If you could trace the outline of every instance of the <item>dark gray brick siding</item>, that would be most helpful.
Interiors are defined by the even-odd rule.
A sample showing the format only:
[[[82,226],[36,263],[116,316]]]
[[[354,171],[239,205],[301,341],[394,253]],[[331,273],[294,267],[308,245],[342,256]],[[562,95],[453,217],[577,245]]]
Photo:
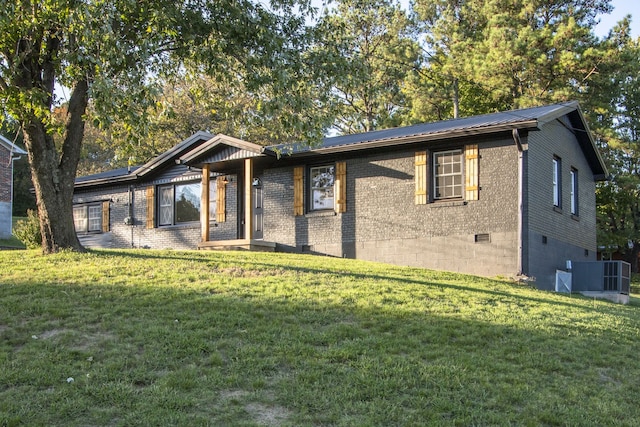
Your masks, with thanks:
[[[347,159],[347,212],[342,214],[329,213],[312,213],[297,217],[293,217],[293,168],[281,168],[264,171],[265,194],[277,196],[265,199],[265,240],[278,242],[285,249],[348,257],[400,264],[488,275],[513,275],[517,273],[517,202],[517,151],[512,139],[506,137],[498,141],[466,141],[480,143],[480,196],[478,201],[430,203],[426,205],[415,205],[414,158],[415,152],[428,147],[420,146],[400,152],[370,155]],[[489,234],[490,242],[475,243],[475,234]]]
[[[492,276],[513,276],[519,273],[518,202],[518,151],[510,131],[496,137],[459,141],[455,147],[476,142],[479,146],[479,200],[434,202],[423,205],[415,205],[415,151],[454,148],[450,145],[419,144],[396,151],[361,152],[359,156],[330,157],[312,164],[328,164],[342,159],[347,164],[347,209],[346,213],[314,212],[294,217],[293,163],[256,172],[261,178],[264,191],[264,240],[276,243],[279,251],[305,252]],[[596,250],[595,201],[595,184],[589,167],[568,124],[555,121],[544,126],[542,130],[523,134],[523,224],[522,273],[536,278],[537,286],[547,289],[553,288],[555,269],[564,269],[566,260],[594,260]],[[129,187],[112,187],[90,193],[77,192],[75,203],[110,199],[110,233],[81,236],[84,244],[97,246],[193,249],[201,241],[199,223],[150,229],[146,228],[146,184],[133,188],[134,226],[124,224],[129,212]],[[232,174],[226,189],[226,222],[212,223],[210,240],[231,240],[240,236],[238,175]],[[554,155],[562,158],[562,183],[563,211],[552,209],[552,160]],[[579,217],[569,214],[571,166],[579,171]],[[185,180],[185,176],[200,179],[193,171],[178,168],[167,172],[148,185]],[[305,175],[305,199],[308,191]]]
[[[109,200],[110,209],[109,214],[110,219],[109,232],[105,233],[99,233],[79,234],[79,238],[84,247],[95,248],[142,248],[165,249],[195,249],[201,240],[200,222],[189,223],[165,227],[146,228],[146,191],[148,186],[172,182],[162,177],[147,185],[131,187],[125,186],[115,187],[108,187],[89,192],[77,191],[74,195],[74,204],[78,204]],[[226,221],[222,223],[211,221],[211,239],[224,240],[237,238],[238,220],[236,207],[237,203],[237,177],[233,174],[226,190],[227,204],[227,214]],[[130,209],[129,204],[130,196],[133,203],[133,225],[125,225],[125,218],[130,217]]]
[[[528,135],[528,163],[529,175],[527,189],[527,203],[528,243],[527,254],[528,274],[536,278],[537,286],[544,289],[553,289],[556,269],[565,269],[566,260],[596,260],[596,219],[595,184],[593,175],[571,130],[569,122],[563,123],[557,120],[546,125],[542,131],[532,132]],[[561,158],[562,211],[553,208],[552,162],[554,156]],[[579,216],[573,217],[570,213],[570,171],[572,167],[578,170],[578,188]],[[542,240],[546,237],[546,245]]]

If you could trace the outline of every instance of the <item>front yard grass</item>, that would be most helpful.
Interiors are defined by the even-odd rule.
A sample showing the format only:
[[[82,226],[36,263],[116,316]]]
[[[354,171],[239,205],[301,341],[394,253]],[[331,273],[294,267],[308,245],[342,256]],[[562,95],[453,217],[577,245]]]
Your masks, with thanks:
[[[628,306],[541,291],[506,281],[349,260],[313,256],[235,252],[98,251],[41,256],[39,251],[0,251],[0,426],[27,425],[72,426],[101,425],[365,426],[382,425],[635,425],[640,417],[640,335],[640,306],[635,298]]]

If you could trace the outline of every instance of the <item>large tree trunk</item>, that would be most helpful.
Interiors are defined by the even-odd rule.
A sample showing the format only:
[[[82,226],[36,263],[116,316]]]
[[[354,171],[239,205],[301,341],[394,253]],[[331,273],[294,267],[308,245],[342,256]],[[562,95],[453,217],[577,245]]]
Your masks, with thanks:
[[[34,116],[23,123],[24,141],[27,149],[35,192],[42,237],[42,248],[44,253],[54,253],[63,249],[81,251],[83,250],[75,231],[72,206],[75,176],[80,155],[84,126],[83,116],[85,113],[88,101],[88,85],[86,81],[81,81],[75,87],[69,102],[66,130],[60,154],[56,149],[52,135],[48,133],[43,123]]]

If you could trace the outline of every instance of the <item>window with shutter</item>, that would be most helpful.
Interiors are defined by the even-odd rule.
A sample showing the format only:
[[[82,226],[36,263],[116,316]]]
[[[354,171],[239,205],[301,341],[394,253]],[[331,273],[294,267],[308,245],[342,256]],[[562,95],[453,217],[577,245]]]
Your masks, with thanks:
[[[101,202],[95,202],[73,206],[73,212],[75,229],[77,233],[97,233],[109,231],[109,201],[105,201]]]
[[[330,210],[334,209],[335,203],[335,193],[334,195],[336,174],[335,171],[335,165],[323,165],[309,168],[309,179],[310,183],[309,194],[310,199],[309,208],[311,211]]]
[[[437,200],[463,198],[463,172],[462,168],[463,164],[463,154],[461,149],[439,151],[433,153],[433,198]]]

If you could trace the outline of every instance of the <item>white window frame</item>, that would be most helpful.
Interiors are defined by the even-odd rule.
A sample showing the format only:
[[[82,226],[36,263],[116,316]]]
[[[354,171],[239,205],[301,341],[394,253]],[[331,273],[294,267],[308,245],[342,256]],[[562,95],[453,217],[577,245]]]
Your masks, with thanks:
[[[464,182],[464,155],[462,149],[452,149],[454,150],[433,151],[433,163],[432,172],[433,182],[432,187],[434,200],[459,199],[463,198]],[[449,171],[442,173],[438,173],[438,160],[444,157],[451,156],[456,154],[459,158],[459,162],[448,162],[444,164],[446,166],[458,164],[459,166],[459,171]],[[443,195],[441,189],[452,189],[452,194],[448,195]],[[448,181],[451,177],[454,182],[450,183],[443,183],[442,181]],[[459,177],[457,184],[455,181],[455,177]]]
[[[561,179],[561,160],[558,156],[554,156],[552,165],[553,165],[552,181],[553,189],[553,206],[558,208],[562,208],[562,202]]]
[[[571,186],[570,195],[570,204],[571,202],[570,211],[571,215],[578,216],[579,212],[579,207],[578,202],[579,204],[578,189],[578,170],[574,168],[571,168],[570,173],[570,182]]]
[[[167,185],[163,186],[158,186],[158,226],[169,226],[174,225],[174,185]]]
[[[102,202],[97,203],[92,203],[73,205],[73,213],[74,225],[76,233],[95,233],[102,232]]]
[[[333,210],[335,205],[335,181],[336,175],[335,164],[326,164],[328,165],[313,166],[309,168],[309,196],[309,211]]]
[[[159,185],[157,188],[158,199],[157,203],[158,209],[158,226],[161,227],[192,223],[200,220],[200,217],[196,220],[190,221],[177,222],[176,205],[176,196],[178,193],[176,187],[191,185],[201,185],[201,181],[187,181],[163,185]],[[216,218],[217,194],[217,189],[215,185],[209,185],[209,220],[214,222]],[[201,204],[201,186],[197,191],[198,198]],[[162,198],[165,193],[168,197]],[[201,205],[198,210],[202,209]]]

